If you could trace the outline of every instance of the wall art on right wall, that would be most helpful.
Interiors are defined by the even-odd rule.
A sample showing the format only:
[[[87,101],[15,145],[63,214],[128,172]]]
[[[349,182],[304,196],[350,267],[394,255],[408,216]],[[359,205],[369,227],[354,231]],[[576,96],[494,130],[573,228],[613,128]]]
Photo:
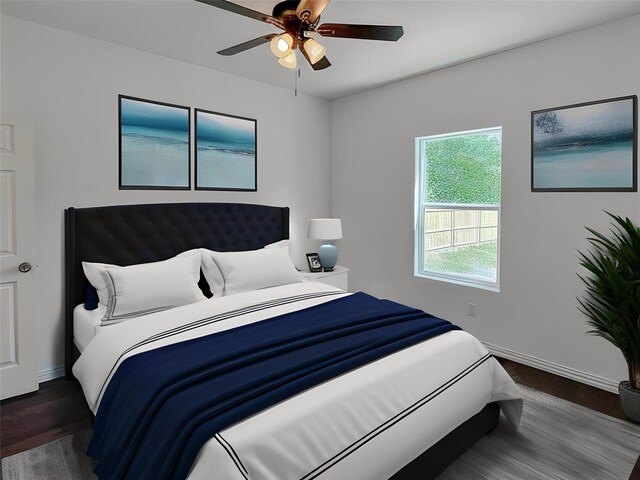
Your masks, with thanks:
[[[637,143],[638,139],[637,116],[637,96],[633,95],[535,111],[531,112],[531,188],[532,192],[545,191],[600,191],[637,192]]]

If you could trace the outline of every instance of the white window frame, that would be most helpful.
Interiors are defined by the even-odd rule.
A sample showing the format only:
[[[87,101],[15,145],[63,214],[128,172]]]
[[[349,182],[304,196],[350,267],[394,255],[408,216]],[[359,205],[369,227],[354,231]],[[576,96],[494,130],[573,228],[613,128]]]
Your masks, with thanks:
[[[499,205],[442,204],[424,202],[424,193],[421,186],[426,185],[426,161],[424,161],[424,142],[430,140],[482,133],[499,131],[502,137],[502,127],[487,128],[446,134],[415,137],[415,161],[416,167],[414,200],[415,204],[414,211],[414,276],[419,277],[498,292],[500,291],[500,272],[501,216],[502,194]],[[424,222],[426,210],[435,210],[479,210],[496,211],[498,216],[497,235],[497,248],[496,281],[492,282],[482,278],[470,275],[456,274],[449,274],[424,270],[424,249],[425,227]],[[501,155],[501,171],[502,169],[502,153]]]

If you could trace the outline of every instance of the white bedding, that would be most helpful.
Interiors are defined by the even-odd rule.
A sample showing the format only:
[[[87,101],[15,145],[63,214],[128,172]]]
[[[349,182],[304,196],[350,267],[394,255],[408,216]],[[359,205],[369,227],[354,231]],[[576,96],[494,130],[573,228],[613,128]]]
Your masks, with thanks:
[[[82,353],[88,344],[97,333],[101,323],[101,319],[103,318],[107,308],[103,304],[98,304],[98,308],[93,310],[86,310],[83,304],[79,304],[74,308],[73,315],[74,337],[74,343],[80,352]]]
[[[519,423],[522,401],[517,386],[478,340],[463,331],[452,331],[369,364],[293,397],[222,431],[203,446],[189,475],[190,480],[217,478],[232,479],[269,479],[278,480],[315,478],[330,479],[386,479],[463,422],[478,412],[489,402],[500,401],[504,413],[515,427]],[[186,323],[272,300],[313,293],[335,291],[334,287],[313,282],[304,282],[212,299],[100,328],[73,368],[74,375],[79,379],[90,407],[96,413],[113,366],[128,356],[163,345],[220,331],[332,300],[348,294],[342,293],[279,305],[226,319],[136,348],[119,360],[121,353],[148,337]],[[232,450],[238,455],[233,458],[227,452]]]

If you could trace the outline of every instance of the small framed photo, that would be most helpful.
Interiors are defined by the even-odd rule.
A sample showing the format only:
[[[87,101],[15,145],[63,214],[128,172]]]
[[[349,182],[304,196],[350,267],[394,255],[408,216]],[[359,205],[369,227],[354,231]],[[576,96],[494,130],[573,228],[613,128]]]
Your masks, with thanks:
[[[310,271],[313,272],[320,272],[323,270],[320,261],[319,257],[317,253],[307,253],[306,255]]]

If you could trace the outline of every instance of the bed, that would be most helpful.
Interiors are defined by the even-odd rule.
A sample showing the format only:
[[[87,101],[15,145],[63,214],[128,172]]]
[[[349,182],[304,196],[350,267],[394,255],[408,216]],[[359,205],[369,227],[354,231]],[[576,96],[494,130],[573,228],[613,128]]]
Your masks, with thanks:
[[[203,444],[187,470],[187,478],[286,479],[290,478],[383,479],[433,478],[496,424],[500,408],[516,427],[523,404],[518,389],[506,373],[475,338],[459,330],[452,330],[346,371],[251,414],[245,419],[231,423]],[[202,271],[198,282],[204,296],[213,298],[149,314],[107,326],[99,325],[103,310],[83,311],[88,282],[81,264],[85,261],[126,266],[161,261],[193,249],[205,248],[221,252],[259,251],[289,238],[289,208],[225,203],[182,203],[114,206],[65,210],[66,259],[65,264],[66,305],[66,371],[79,379],[98,425],[111,426],[104,393],[118,382],[112,379],[124,363],[189,343],[185,332],[166,339],[166,332],[198,324],[195,339],[221,337],[228,332],[261,328],[273,319],[319,312],[344,302],[371,301],[365,294],[350,294],[316,282],[296,282],[223,296],[213,295]],[[217,319],[203,325],[203,319]],[[148,468],[143,458],[140,468]]]

